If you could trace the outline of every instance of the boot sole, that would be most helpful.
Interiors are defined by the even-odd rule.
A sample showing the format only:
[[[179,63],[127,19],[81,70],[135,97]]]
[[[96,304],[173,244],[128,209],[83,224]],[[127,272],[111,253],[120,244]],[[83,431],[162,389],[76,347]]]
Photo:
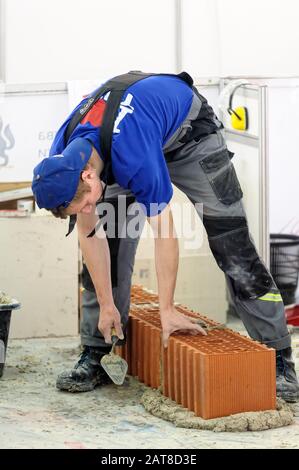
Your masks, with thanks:
[[[98,380],[96,378],[94,381],[86,382],[77,382],[70,377],[66,376],[58,377],[56,383],[56,388],[63,391],[67,391],[73,393],[86,392],[94,390],[98,386],[113,384],[111,380],[106,374]]]
[[[102,385],[96,382],[94,383],[85,383],[75,382],[70,380],[69,382],[64,379],[62,383],[62,380],[61,383],[58,379],[56,383],[56,388],[63,391],[67,391],[72,393],[85,392],[92,391],[98,385]]]
[[[277,393],[277,397],[281,398],[285,401],[289,403],[295,403],[299,401],[299,393],[294,395],[292,395],[281,393]]]

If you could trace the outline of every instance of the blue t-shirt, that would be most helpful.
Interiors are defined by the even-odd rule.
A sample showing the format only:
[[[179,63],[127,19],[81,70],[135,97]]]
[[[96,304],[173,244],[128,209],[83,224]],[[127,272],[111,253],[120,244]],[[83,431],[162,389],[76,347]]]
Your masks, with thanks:
[[[112,142],[112,168],[115,179],[120,186],[130,189],[137,201],[145,206],[147,215],[157,215],[170,200],[173,194],[172,186],[163,151],[163,147],[185,119],[191,107],[193,93],[190,87],[180,79],[175,77],[167,76],[153,76],[142,80],[129,87],[123,95],[118,116],[115,121]],[[91,109],[71,135],[69,142],[78,137],[89,139],[100,155],[100,128],[108,94],[107,92]],[[89,97],[87,97],[76,107],[58,131],[50,150],[50,155],[61,154],[65,147],[64,142],[64,135],[67,127],[73,115]]]

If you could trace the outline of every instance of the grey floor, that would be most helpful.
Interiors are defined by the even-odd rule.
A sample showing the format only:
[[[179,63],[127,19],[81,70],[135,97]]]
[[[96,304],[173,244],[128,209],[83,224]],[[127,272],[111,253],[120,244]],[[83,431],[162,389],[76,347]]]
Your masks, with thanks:
[[[6,362],[6,370],[0,382],[0,448],[68,448],[113,449],[117,448],[146,449],[151,448],[158,449],[165,448],[169,449],[236,448],[299,448],[299,408],[293,424],[288,427],[260,432],[232,433],[218,433],[177,428],[173,425],[148,414],[140,404],[139,400],[144,387],[132,378],[122,387],[111,385],[84,394],[71,394],[60,392],[55,388],[55,380],[58,373],[66,368],[70,368],[76,360],[79,353],[79,338],[66,338],[15,340],[10,341]],[[292,336],[297,362],[299,366],[299,333],[295,332]],[[236,319],[231,325],[236,329],[242,329]]]

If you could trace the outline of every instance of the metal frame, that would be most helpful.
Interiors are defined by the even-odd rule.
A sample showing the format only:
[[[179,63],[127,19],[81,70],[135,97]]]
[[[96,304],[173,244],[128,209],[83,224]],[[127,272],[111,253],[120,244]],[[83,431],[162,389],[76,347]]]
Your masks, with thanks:
[[[31,83],[21,84],[23,83],[17,84],[5,84],[3,91],[2,89],[2,94],[8,95],[13,96],[11,95],[24,96],[33,96],[49,94],[60,94],[67,93],[68,88],[66,82],[57,82],[55,83]],[[0,95],[1,97],[1,90]]]
[[[175,42],[176,64],[176,70],[179,74],[182,70],[182,0],[176,0],[175,3]]]
[[[228,135],[234,140],[238,142],[242,143],[246,142],[247,144],[255,147],[259,147],[259,138],[256,136],[252,134],[248,133],[244,134],[240,134],[240,132],[225,128],[225,132],[227,136]]]
[[[270,246],[269,223],[269,145],[268,138],[269,140],[268,123],[268,86],[259,86],[258,92],[259,104],[259,157],[259,180],[260,222],[261,227],[260,234],[260,244],[264,261],[268,268],[270,267]]]

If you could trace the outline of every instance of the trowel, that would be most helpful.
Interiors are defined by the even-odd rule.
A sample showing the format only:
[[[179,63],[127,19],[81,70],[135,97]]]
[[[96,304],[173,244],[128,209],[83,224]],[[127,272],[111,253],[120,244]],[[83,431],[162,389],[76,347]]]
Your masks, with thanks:
[[[115,347],[118,340],[119,339],[114,328],[113,327],[112,332],[111,340],[112,338],[112,347],[110,353],[103,356],[100,362],[103,368],[107,374],[115,384],[120,385],[124,384],[125,377],[128,369],[128,365],[126,361],[118,355],[114,353]]]

